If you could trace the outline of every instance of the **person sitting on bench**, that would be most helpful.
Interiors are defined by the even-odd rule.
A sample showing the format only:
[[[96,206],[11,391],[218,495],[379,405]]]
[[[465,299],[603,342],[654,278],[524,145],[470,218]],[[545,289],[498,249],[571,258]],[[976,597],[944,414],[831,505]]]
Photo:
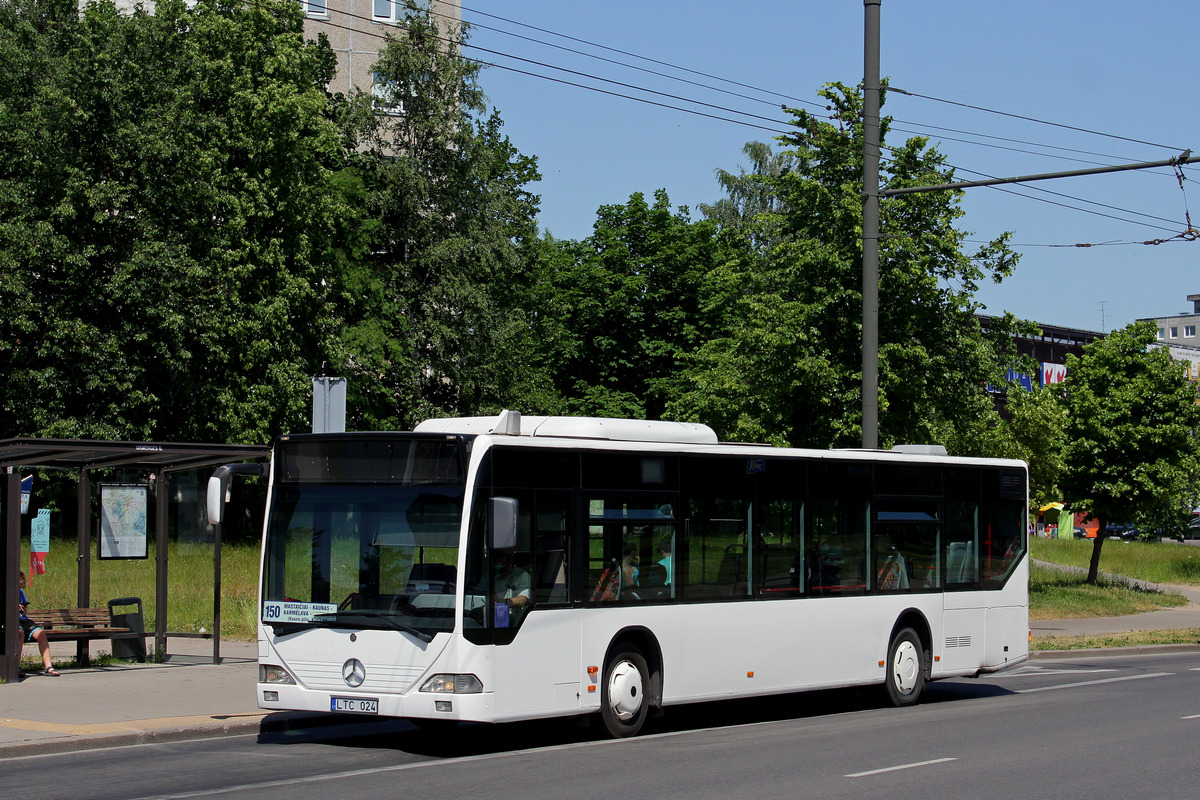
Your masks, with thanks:
[[[49,650],[49,643],[44,628],[27,616],[28,601],[24,591],[26,584],[26,575],[22,570],[19,574],[19,622],[23,635],[23,643],[37,643],[43,664],[43,674],[56,677],[61,674],[53,667]]]

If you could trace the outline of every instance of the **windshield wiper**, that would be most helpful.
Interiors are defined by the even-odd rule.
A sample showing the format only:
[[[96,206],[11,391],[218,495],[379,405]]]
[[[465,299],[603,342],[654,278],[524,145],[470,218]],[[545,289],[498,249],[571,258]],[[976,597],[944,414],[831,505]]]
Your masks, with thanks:
[[[396,621],[390,617],[368,614],[358,611],[338,612],[314,615],[308,624],[320,627],[338,627],[383,628],[397,630],[411,634],[428,643],[433,640],[434,635]],[[356,620],[356,623],[351,623],[350,620]]]

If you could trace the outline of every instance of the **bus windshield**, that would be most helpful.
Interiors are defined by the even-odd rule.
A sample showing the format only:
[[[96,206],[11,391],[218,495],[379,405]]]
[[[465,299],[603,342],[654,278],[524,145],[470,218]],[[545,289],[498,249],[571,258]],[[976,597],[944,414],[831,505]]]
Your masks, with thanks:
[[[429,480],[427,475],[417,483],[383,475],[383,482],[366,484],[337,482],[335,474],[326,474],[327,481],[276,484],[267,528],[263,574],[262,620],[282,636],[308,627],[371,628],[406,631],[428,641],[435,633],[453,629],[456,571],[464,490],[462,481]]]

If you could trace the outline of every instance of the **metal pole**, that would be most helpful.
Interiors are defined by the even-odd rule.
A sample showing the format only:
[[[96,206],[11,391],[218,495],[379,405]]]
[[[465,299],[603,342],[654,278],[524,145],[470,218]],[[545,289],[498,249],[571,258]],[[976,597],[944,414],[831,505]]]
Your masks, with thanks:
[[[156,660],[166,660],[168,610],[169,540],[169,468],[160,468],[156,484],[156,523],[155,527],[156,549],[155,620],[154,645]]]
[[[991,178],[926,186],[904,187],[880,191],[881,196],[890,197],[904,194],[951,190],[1054,179],[1085,176],[1153,168],[1178,166],[1200,162],[1200,156],[1190,156],[1190,150],[1175,158],[1151,162],[1144,162],[1040,174],[1002,178]]]
[[[0,605],[4,612],[3,670],[0,677],[12,686],[19,681],[19,666],[23,643],[21,630],[18,624],[18,585],[20,566],[20,475],[10,467],[3,475],[3,518],[2,533],[4,541],[3,578],[4,598]]]
[[[879,244],[879,221],[880,97],[879,85],[880,57],[880,0],[864,0],[865,21],[864,41],[863,118],[864,156],[863,173],[863,200],[862,369],[862,447],[875,450],[878,446],[878,384]]]
[[[221,630],[221,602],[222,580],[221,570],[222,562],[222,525],[218,524],[214,526],[214,586],[213,611],[214,617],[213,628],[213,664],[221,664],[220,652]]]
[[[78,565],[77,584],[78,607],[86,608],[90,606],[90,557],[92,517],[91,511],[92,491],[91,477],[87,468],[80,468],[77,486],[77,561]],[[78,640],[76,647],[76,661],[81,666],[87,666],[90,658],[90,643],[86,640]]]

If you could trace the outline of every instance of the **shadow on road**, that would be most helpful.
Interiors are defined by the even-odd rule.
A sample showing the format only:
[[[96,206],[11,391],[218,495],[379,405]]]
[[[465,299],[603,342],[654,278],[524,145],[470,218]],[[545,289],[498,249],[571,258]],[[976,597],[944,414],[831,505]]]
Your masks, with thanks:
[[[456,758],[604,740],[608,738],[597,715],[494,725],[474,723],[420,727],[405,719],[364,720],[354,717],[328,715],[300,719],[264,727],[257,740],[263,744],[317,743],[346,748],[384,748],[431,758]],[[666,709],[661,716],[647,720],[642,734],[683,732],[778,721],[810,719],[847,713],[886,709],[882,687],[861,687],[675,706]],[[921,699],[923,704],[965,702],[1010,694],[1007,690],[989,683],[958,681],[930,683]]]

